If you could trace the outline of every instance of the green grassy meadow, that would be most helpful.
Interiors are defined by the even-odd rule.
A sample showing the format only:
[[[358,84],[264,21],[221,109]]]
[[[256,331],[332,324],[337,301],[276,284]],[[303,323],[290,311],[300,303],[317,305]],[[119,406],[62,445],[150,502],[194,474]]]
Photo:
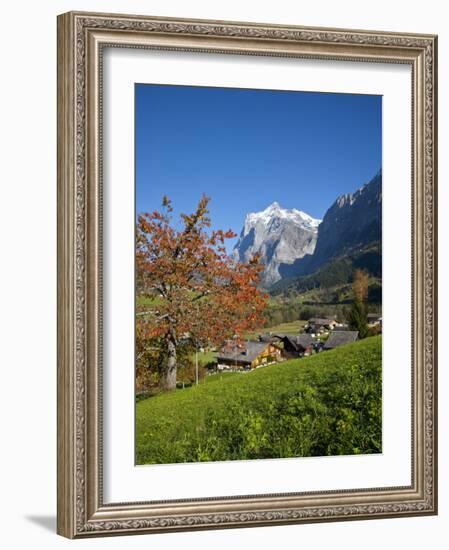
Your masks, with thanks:
[[[262,327],[256,330],[249,332],[245,334],[245,338],[251,339],[255,339],[259,334],[265,334],[269,332],[275,334],[277,333],[291,335],[296,335],[302,332],[307,321],[300,320],[296,320],[291,322],[286,322],[280,323],[270,327]]]
[[[248,373],[228,373],[209,376],[200,385],[155,396],[136,403],[136,464],[169,463],[362,454],[381,452],[381,399],[382,391],[381,368],[382,336],[375,336],[320,354],[264,367]]]

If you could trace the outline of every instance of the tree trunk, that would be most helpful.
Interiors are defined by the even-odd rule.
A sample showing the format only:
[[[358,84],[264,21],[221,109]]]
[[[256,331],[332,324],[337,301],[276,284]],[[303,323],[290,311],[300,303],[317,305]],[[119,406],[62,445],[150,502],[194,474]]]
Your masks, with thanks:
[[[161,374],[161,388],[164,390],[174,390],[176,387],[177,363],[177,352],[176,345],[173,339],[169,338],[167,342],[168,356],[167,366],[166,367]]]

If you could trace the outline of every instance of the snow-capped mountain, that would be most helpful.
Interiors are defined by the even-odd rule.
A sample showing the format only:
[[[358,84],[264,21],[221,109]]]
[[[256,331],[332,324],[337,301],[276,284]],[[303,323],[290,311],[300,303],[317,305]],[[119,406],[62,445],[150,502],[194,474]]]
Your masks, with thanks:
[[[313,254],[315,247],[320,220],[315,219],[309,215],[297,209],[285,209],[275,202],[263,211],[248,214],[238,241],[233,249],[233,257],[239,261],[246,262],[255,254],[259,253],[265,268],[262,278],[263,286],[269,286],[280,279],[279,268],[280,264],[291,264],[307,254]]]

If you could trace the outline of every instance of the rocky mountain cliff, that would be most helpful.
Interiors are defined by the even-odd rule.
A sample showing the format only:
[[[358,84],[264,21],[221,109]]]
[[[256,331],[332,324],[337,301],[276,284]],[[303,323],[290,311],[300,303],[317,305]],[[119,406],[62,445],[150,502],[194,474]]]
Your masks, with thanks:
[[[340,262],[345,257],[345,276],[350,277],[355,267],[365,268],[377,278],[381,273],[382,207],[382,174],[380,170],[373,178],[354,193],[339,196],[326,212],[322,221],[296,209],[284,209],[276,201],[262,212],[248,214],[242,231],[233,251],[233,257],[239,261],[246,262],[256,253],[260,254],[265,267],[262,279],[263,286],[281,288],[285,286],[284,281],[289,284],[297,278],[311,275],[323,269],[333,272],[336,268],[329,267],[332,261]]]
[[[246,262],[256,253],[260,254],[265,267],[262,279],[262,284],[267,287],[271,285],[280,279],[279,266],[290,266],[305,256],[313,254],[315,248],[320,220],[315,219],[305,213],[295,209],[285,209],[275,202],[263,211],[247,215],[243,229],[233,251],[233,257],[239,261]]]
[[[290,264],[279,266],[279,272],[282,278],[306,275],[313,273],[335,258],[347,255],[363,249],[369,245],[377,243],[379,257],[381,253],[382,227],[382,174],[380,170],[373,178],[354,193],[339,196],[327,211],[319,227],[316,245],[313,254],[301,258]]]

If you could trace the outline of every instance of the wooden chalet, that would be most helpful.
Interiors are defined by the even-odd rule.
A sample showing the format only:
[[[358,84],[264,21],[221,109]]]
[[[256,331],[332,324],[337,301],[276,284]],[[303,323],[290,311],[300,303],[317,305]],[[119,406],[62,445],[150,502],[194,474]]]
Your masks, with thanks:
[[[247,341],[240,344],[233,342],[226,344],[220,351],[217,356],[217,370],[250,370],[259,366],[265,365],[279,361],[281,358],[281,349],[271,342],[255,341]]]
[[[317,334],[322,333],[329,330],[333,330],[338,324],[335,319],[321,318],[310,318],[308,322],[304,329],[306,333],[313,334]]]
[[[381,314],[373,313],[368,313],[367,316],[368,325],[372,326],[381,325],[382,323],[382,318]]]
[[[300,334],[295,336],[286,335],[282,336],[282,340],[284,348],[284,352],[283,355],[288,358],[293,357],[301,357],[311,355],[317,342],[310,334]]]
[[[324,344],[323,350],[329,350],[334,349],[339,346],[351,343],[358,339],[358,331],[350,331],[348,330],[344,331],[340,331],[334,330],[329,336],[327,340]]]
[[[351,330],[348,324],[342,323],[337,325],[336,325],[334,329],[336,331],[347,331]]]

